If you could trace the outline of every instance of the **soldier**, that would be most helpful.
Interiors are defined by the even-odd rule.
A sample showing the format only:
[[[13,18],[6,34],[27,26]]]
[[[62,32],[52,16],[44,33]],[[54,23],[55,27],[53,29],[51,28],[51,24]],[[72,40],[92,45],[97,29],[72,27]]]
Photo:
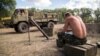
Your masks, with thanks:
[[[62,46],[66,43],[74,45],[81,45],[86,43],[86,37],[87,33],[85,24],[84,23],[80,17],[79,16],[75,16],[70,13],[66,13],[65,16],[65,23],[63,29],[60,29],[60,33],[59,31],[57,35],[58,35],[58,37],[57,44],[59,48],[59,43],[60,44],[60,47],[61,46]],[[62,43],[61,45],[60,43],[63,42]]]

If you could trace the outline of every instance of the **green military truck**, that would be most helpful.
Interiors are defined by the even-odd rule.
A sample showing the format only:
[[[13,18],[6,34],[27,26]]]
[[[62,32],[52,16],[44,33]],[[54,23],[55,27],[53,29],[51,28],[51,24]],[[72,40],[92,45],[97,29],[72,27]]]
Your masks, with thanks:
[[[9,25],[14,28],[16,32],[22,32],[20,33],[27,32],[28,31],[28,27],[32,26],[30,20],[29,22],[29,18],[34,19],[42,29],[44,27],[53,28],[54,27],[54,23],[55,25],[58,21],[58,17],[56,13],[44,12],[38,12],[40,11],[36,12],[30,12],[26,9],[16,9],[13,14],[11,18],[11,23]]]

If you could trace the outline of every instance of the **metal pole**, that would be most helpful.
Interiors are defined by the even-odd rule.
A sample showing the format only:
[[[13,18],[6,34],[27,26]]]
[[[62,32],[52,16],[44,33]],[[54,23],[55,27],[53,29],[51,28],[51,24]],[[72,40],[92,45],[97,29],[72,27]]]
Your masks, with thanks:
[[[34,25],[35,23],[35,25],[39,30],[46,38],[48,41],[49,39],[48,35],[40,28],[40,27],[35,21],[34,19],[29,18],[30,22]]]
[[[31,45],[30,34],[30,27],[29,26],[30,24],[28,19],[28,37],[29,41],[28,39],[29,45]]]
[[[30,24],[28,15],[27,14],[27,18],[28,26],[28,41],[29,43],[27,44],[31,45],[30,33]]]

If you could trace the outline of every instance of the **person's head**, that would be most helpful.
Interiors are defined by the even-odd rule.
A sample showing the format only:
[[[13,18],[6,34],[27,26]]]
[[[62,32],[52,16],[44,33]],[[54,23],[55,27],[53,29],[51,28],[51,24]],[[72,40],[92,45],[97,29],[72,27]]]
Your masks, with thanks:
[[[64,16],[65,18],[71,16],[72,16],[72,14],[68,12],[67,13],[66,12]]]

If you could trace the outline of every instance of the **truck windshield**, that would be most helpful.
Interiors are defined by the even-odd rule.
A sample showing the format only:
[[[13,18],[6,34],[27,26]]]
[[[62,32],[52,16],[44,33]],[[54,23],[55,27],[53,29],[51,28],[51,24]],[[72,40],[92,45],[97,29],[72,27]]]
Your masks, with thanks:
[[[15,10],[14,13],[14,14],[18,14],[18,12],[21,12],[19,10]]]

